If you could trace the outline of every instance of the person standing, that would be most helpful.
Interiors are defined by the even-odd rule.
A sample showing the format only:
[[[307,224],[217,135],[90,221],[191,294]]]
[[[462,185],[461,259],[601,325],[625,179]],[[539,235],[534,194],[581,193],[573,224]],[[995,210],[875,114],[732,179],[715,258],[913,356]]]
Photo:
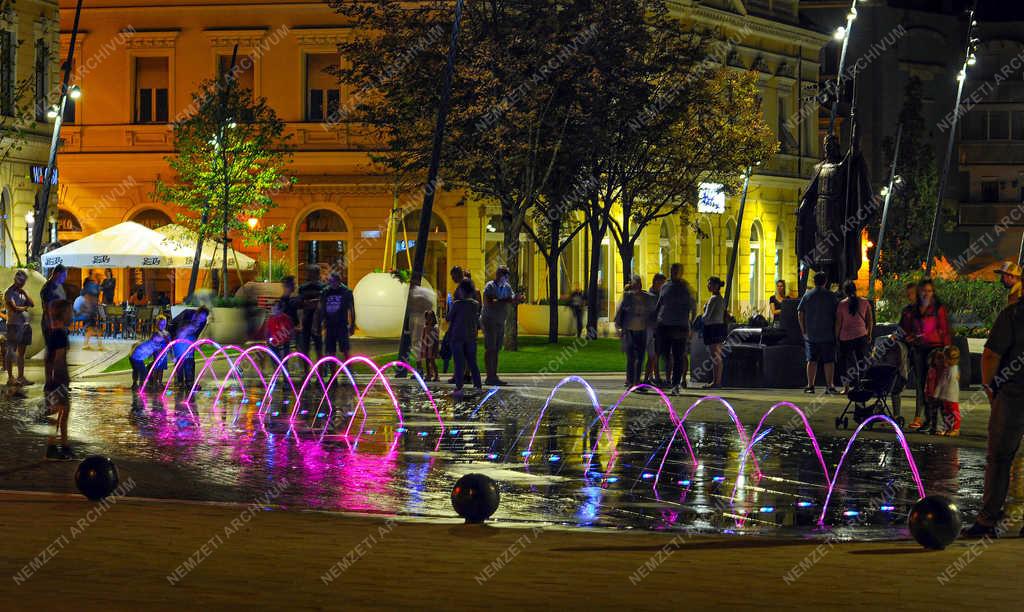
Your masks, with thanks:
[[[311,349],[315,349],[318,359],[323,353],[323,348],[320,323],[316,318],[320,296],[324,288],[320,280],[320,268],[316,265],[308,265],[306,269],[307,279],[298,289],[298,298],[300,302],[300,319],[297,342],[299,351],[308,357],[312,358]]]
[[[195,349],[192,345],[197,341],[205,327],[209,316],[209,310],[205,305],[195,309],[188,309],[178,314],[170,325],[172,329],[171,334],[177,342],[173,347],[175,362],[176,381],[180,392],[188,390],[195,382]]]
[[[419,358],[423,365],[424,371],[424,380],[435,382],[439,382],[436,360],[438,356],[440,340],[437,315],[433,309],[428,309],[423,313],[424,321],[424,325],[420,342]]]
[[[772,315],[773,319],[773,323],[778,323],[782,314],[782,310],[783,304],[789,297],[787,293],[786,281],[782,279],[776,280],[776,290],[769,300]]]
[[[481,319],[479,302],[472,298],[476,293],[476,289],[471,279],[463,279],[457,290],[459,297],[454,300],[446,315],[449,326],[449,337],[454,363],[454,380],[456,396],[461,395],[465,380],[464,375],[468,368],[471,375],[474,388],[478,389],[482,387],[480,373],[476,358],[477,348],[477,333]]]
[[[42,310],[41,333],[49,348],[49,335],[51,328],[49,317],[52,305],[59,301],[66,301],[67,297],[64,286],[67,276],[67,272],[61,263],[51,269],[49,276],[40,291],[40,295]],[[48,348],[44,357],[44,379],[46,385],[52,382],[52,357],[51,352]]]
[[[584,294],[577,286],[570,295],[568,301],[573,314],[576,327],[576,334],[577,338],[581,337],[583,328],[583,312],[586,304],[586,300]]]
[[[655,312],[661,289],[667,280],[665,274],[657,273],[653,276],[651,286],[648,292],[649,298],[652,302],[652,316],[648,322],[646,337],[646,363],[643,383],[651,385],[661,387],[663,383],[660,370],[660,356],[657,349],[657,322]]]
[[[335,271],[330,274],[328,285],[322,292],[319,305],[319,316],[323,324],[325,334],[324,355],[335,356],[339,349],[346,361],[350,355],[350,338],[354,333],[356,323],[353,294],[349,288],[342,283],[340,273]]]
[[[681,263],[672,263],[670,270],[670,279],[660,289],[654,311],[654,319],[656,326],[656,352],[666,359],[666,378],[673,394],[678,394],[681,388],[686,386],[686,372],[688,364],[687,342],[690,332],[690,323],[694,309],[693,297],[688,285],[682,277],[684,268]]]
[[[813,280],[815,287],[805,293],[797,307],[799,324],[804,338],[805,350],[807,385],[804,389],[805,393],[814,393],[818,362],[823,365],[826,387],[826,394],[838,394],[833,384],[835,353],[837,299],[827,286],[827,275],[823,272],[817,272]]]
[[[503,345],[505,326],[509,316],[513,310],[513,306],[521,301],[521,296],[516,296],[509,281],[510,272],[506,266],[499,266],[495,273],[494,279],[486,283],[483,292],[483,306],[481,321],[484,333],[486,378],[484,382],[488,385],[501,386],[508,384],[498,378],[498,368],[499,354]]]
[[[652,309],[648,293],[643,290],[641,276],[633,275],[630,283],[627,287],[614,317],[614,321],[617,331],[623,339],[625,345],[627,358],[625,388],[630,388],[641,383],[641,373],[646,346],[646,336],[648,324],[652,315]]]
[[[291,351],[291,341],[300,324],[300,316],[301,302],[299,297],[295,295],[295,278],[289,275],[282,278],[280,282],[282,289],[282,295],[276,303],[273,310],[278,314],[287,316],[290,324],[280,327],[270,339],[279,358],[284,359]]]
[[[1014,304],[1021,299],[1022,294],[1021,267],[1016,263],[1004,260],[996,272],[1000,279],[1002,285],[1009,290],[1007,301],[1008,305]]]
[[[32,331],[28,313],[35,305],[25,290],[25,285],[27,281],[27,273],[23,270],[18,270],[14,276],[12,284],[4,293],[4,302],[7,312],[7,360],[8,385],[16,395],[16,388],[35,384],[24,377],[25,356],[26,351],[32,340]],[[13,374],[16,366],[18,373],[17,378]]]
[[[712,382],[704,385],[704,389],[721,388],[724,368],[722,349],[722,345],[728,334],[728,328],[725,322],[726,304],[720,290],[724,287],[724,283],[718,276],[711,276],[707,282],[707,288],[710,294],[709,298],[705,305],[701,321],[702,325],[701,329],[702,339],[708,350],[713,365],[713,377]]]
[[[920,429],[923,424],[922,418],[926,405],[925,388],[929,366],[929,356],[934,349],[948,347],[952,342],[946,308],[937,297],[932,279],[924,279],[918,283],[916,307],[901,322],[901,326],[911,347],[917,390],[915,418],[909,427],[912,431]]]
[[[1003,531],[996,526],[1003,518],[1003,509],[1009,489],[1012,469],[1024,432],[1024,410],[1020,409],[1024,401],[1024,368],[1020,367],[1024,359],[1024,304],[1018,302],[1004,308],[997,317],[985,345],[981,361],[981,382],[991,407],[989,421],[982,507],[973,525],[963,531],[963,536],[972,538],[999,537]]]
[[[420,372],[424,372],[420,357],[422,347],[421,346],[425,321],[424,312],[433,309],[435,292],[430,288],[422,285],[422,276],[418,276],[414,285],[410,287],[408,301],[407,300],[410,340],[410,355],[415,359],[415,366]]]
[[[48,438],[46,453],[47,459],[69,460],[74,458],[72,449],[68,444],[68,424],[70,405],[70,377],[67,358],[67,353],[69,349],[68,328],[71,318],[70,305],[64,298],[50,303],[45,317],[51,328],[46,335],[47,353],[52,360],[51,367],[51,379],[44,387],[45,412],[55,417],[55,436]]]
[[[874,323],[872,310],[868,301],[857,296],[856,284],[852,281],[847,281],[843,286],[845,297],[838,305],[836,311],[835,334],[839,341],[839,351],[844,374],[840,377],[844,387],[844,394],[848,391],[850,386],[856,384],[869,354]]]
[[[116,287],[116,280],[114,277],[111,269],[107,268],[105,271],[105,277],[100,284],[100,290],[102,294],[102,303],[105,305],[113,305]]]

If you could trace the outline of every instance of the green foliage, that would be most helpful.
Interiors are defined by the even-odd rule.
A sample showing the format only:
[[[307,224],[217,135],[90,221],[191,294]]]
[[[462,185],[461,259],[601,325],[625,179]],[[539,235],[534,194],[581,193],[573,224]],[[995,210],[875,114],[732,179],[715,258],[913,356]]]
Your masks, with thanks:
[[[247,223],[250,218],[259,219],[276,206],[272,196],[293,184],[295,179],[286,175],[285,168],[291,158],[290,135],[285,133],[285,124],[263,98],[254,99],[252,91],[237,87],[230,73],[221,79],[203,81],[193,95],[194,113],[176,122],[174,126],[176,153],[166,159],[176,175],[172,184],[158,179],[153,197],[170,205],[183,207],[186,212],[178,216],[178,223],[204,237],[227,235],[232,232],[241,236],[246,244],[268,244],[271,240],[278,241],[282,226],[251,228]]]
[[[231,296],[227,297],[216,297],[213,301],[213,306],[216,308],[245,308],[250,306],[254,303],[244,297],[238,297]]]
[[[269,277],[272,282],[280,281],[281,278],[292,274],[290,263],[284,259],[279,259],[269,262],[260,259],[257,263],[257,280],[264,280],[268,278],[268,267],[269,269]]]
[[[410,281],[411,277],[411,271],[407,269],[402,268],[398,269],[394,269],[390,271],[391,275],[402,283],[407,285]]]
[[[900,118],[904,126],[896,174],[903,179],[891,198],[880,267],[880,276],[917,269],[925,259],[932,227],[934,207],[938,189],[938,170],[932,144],[931,128],[924,118],[922,85],[919,78],[913,77],[907,81]],[[886,169],[891,167],[895,142],[895,135],[884,143]],[[956,219],[952,210],[947,208],[942,216],[948,223]],[[872,241],[877,243],[877,230],[873,230]],[[874,229],[879,224],[873,223],[868,226]],[[873,257],[874,248],[869,251],[869,257]]]
[[[950,280],[942,279],[934,279],[937,295],[946,306],[951,326],[970,335],[983,335],[992,325],[999,312],[1007,305],[1007,291],[999,282],[991,281],[963,279]],[[878,306],[877,315],[880,322],[898,323],[902,309],[906,305],[905,288],[906,283],[921,280],[924,272],[916,271],[896,278],[889,277],[883,281],[883,289]]]

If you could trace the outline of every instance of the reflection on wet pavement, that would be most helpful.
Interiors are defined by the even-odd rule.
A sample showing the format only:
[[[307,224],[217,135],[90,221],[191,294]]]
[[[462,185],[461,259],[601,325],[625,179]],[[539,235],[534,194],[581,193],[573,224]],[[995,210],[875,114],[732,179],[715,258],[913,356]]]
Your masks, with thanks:
[[[342,436],[356,402],[352,391],[335,388],[330,399],[338,409],[329,418],[321,411],[289,430],[287,416],[292,410],[280,396],[261,420],[256,399],[229,392],[214,410],[210,391],[199,392],[191,408],[170,397],[149,397],[143,402],[126,389],[78,385],[73,394],[71,434],[78,457],[97,452],[111,456],[138,485],[133,496],[249,503],[282,481],[288,485],[273,502],[292,509],[314,509],[452,518],[449,496],[454,480],[468,472],[484,472],[500,482],[503,503],[494,518],[507,521],[537,521],[576,526],[752,533],[800,537],[823,535],[814,527],[828,488],[816,455],[803,429],[791,429],[788,419],[771,417],[754,451],[763,478],[758,479],[751,461],[740,471],[743,446],[732,423],[687,421],[686,428],[699,463],[694,470],[684,445],[674,443],[659,476],[657,472],[674,427],[667,414],[629,406],[629,399],[610,417],[609,436],[601,435],[592,408],[555,401],[542,419],[530,453],[526,450],[542,404],[506,390],[452,402],[441,389],[436,402],[446,426],[444,430],[419,387],[395,386],[405,417],[404,427],[397,427],[395,411],[380,388],[369,391],[361,435]],[[858,439],[839,477],[826,522],[839,537],[863,538],[903,537],[907,510],[918,494],[906,460],[895,439]],[[50,427],[37,419],[40,398],[12,404],[0,416],[0,429],[8,442],[0,453],[0,488],[71,492],[73,464],[40,461]],[[984,451],[915,442],[913,449],[927,492],[951,495],[970,513],[980,504]],[[848,440],[817,432],[828,469],[833,470]],[[317,412],[320,397],[309,394],[302,401]],[[1016,479],[1011,493],[1021,498],[1021,479]]]

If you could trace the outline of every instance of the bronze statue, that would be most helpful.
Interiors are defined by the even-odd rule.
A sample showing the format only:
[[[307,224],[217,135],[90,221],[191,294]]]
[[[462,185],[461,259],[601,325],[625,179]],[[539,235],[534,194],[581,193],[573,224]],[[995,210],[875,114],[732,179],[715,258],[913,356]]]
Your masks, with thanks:
[[[876,206],[869,181],[867,167],[859,148],[859,138],[855,135],[851,151],[842,156],[836,136],[829,134],[824,138],[824,159],[816,167],[814,175],[800,203],[797,213],[797,230],[796,253],[803,270],[823,271],[828,274],[829,284],[855,279],[862,262],[861,234]]]

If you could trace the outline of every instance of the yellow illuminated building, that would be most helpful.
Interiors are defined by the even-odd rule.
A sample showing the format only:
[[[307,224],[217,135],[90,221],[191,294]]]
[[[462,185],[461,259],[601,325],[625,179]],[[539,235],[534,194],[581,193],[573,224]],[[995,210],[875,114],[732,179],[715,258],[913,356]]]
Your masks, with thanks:
[[[15,266],[23,263],[26,250],[26,226],[29,220],[34,221],[32,210],[41,181],[41,174],[48,162],[51,128],[44,116],[59,90],[59,65],[60,35],[57,0],[4,0],[0,5],[0,216],[4,224],[0,231],[0,267]]]
[[[322,263],[344,258],[349,286],[383,264],[387,216],[394,202],[392,182],[373,172],[367,153],[373,146],[353,124],[328,125],[322,120],[353,93],[338,85],[323,69],[340,61],[335,47],[350,31],[325,2],[273,2],[262,0],[166,1],[106,0],[86,3],[81,22],[80,50],[83,95],[73,124],[66,125],[60,163],[60,240],[66,240],[131,219],[153,226],[172,221],[176,212],[150,199],[155,179],[171,175],[164,157],[172,152],[172,120],[188,106],[197,83],[214,76],[236,45],[251,68],[241,73],[241,82],[267,101],[287,123],[296,147],[292,169],[298,184],[275,198],[278,205],[265,222],[287,224],[285,259],[293,271],[308,262]],[[739,41],[724,62],[738,70],[757,70],[761,76],[766,119],[779,132],[782,152],[754,173],[739,242],[734,313],[764,307],[778,276],[796,285],[796,261],[793,253],[796,202],[818,156],[817,105],[801,110],[801,101],[817,87],[819,52],[829,37],[799,27],[798,0],[718,1],[695,2],[680,0],[670,3],[681,19]],[[725,277],[739,197],[728,197],[721,212],[694,214],[688,223],[671,218],[645,230],[634,268],[646,277],[681,260],[690,283],[701,286],[710,274]],[[445,271],[455,263],[469,268],[478,280],[494,265],[501,237],[497,207],[441,191],[435,204],[426,275],[432,285],[451,289]],[[581,234],[564,258],[560,289],[563,296],[583,282],[587,238]],[[522,273],[530,300],[546,298],[546,268],[528,243]],[[600,278],[607,307],[615,299],[624,277],[613,245],[606,245]],[[61,0],[63,39],[66,45],[75,2]],[[415,235],[419,211],[411,213],[406,229],[410,238]],[[120,290],[136,281],[121,272]],[[399,252],[395,260],[404,266],[405,253]],[[398,250],[407,244],[399,234]]]

